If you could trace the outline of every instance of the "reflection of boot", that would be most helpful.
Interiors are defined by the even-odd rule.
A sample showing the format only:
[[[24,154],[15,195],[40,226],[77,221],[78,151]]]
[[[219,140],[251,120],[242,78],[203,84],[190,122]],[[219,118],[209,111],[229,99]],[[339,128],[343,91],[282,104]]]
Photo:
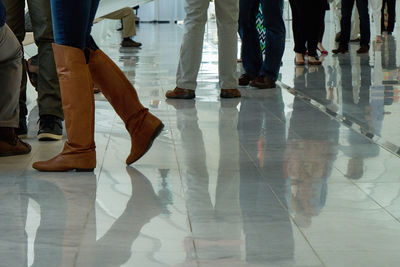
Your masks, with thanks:
[[[42,171],[66,171],[75,169],[81,171],[92,171],[96,165],[96,158],[94,138],[94,103],[93,88],[88,66],[83,51],[73,47],[54,44],[53,47],[61,91],[63,108],[65,115],[65,122],[68,139],[64,146],[63,151],[55,157],[47,161],[34,163],[33,168]]]
[[[113,223],[111,227],[101,238],[96,241],[95,248],[95,252],[93,265],[76,265],[79,266],[103,266],[101,267],[121,266],[129,260],[132,253],[131,249],[134,242],[138,237],[143,227],[153,218],[161,214],[161,209],[156,195],[151,184],[143,174],[131,167],[126,168],[132,182],[132,195],[128,202],[124,211],[118,219]],[[87,263],[85,255],[80,257]]]
[[[130,134],[132,143],[131,151],[126,161],[128,165],[136,161],[144,155],[150,148],[154,140],[161,132],[164,126],[162,122],[141,105],[136,92],[134,88],[123,73],[113,61],[99,49],[94,51],[89,49],[90,53],[89,67],[94,83],[101,91],[111,104],[115,110],[124,122],[127,129]]]

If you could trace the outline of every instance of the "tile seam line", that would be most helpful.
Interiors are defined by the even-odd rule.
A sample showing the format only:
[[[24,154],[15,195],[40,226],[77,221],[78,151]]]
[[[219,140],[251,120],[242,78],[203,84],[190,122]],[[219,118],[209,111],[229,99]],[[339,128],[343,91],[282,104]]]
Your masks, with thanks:
[[[283,209],[287,212],[289,217],[300,233],[315,255],[322,265],[326,267],[327,266],[320,256],[311,244],[311,243],[306,236],[294,219],[287,208],[281,200],[277,195],[269,183],[267,183],[267,185],[271,192],[274,196]],[[265,178],[261,171],[257,165],[251,157],[247,150],[240,143],[240,145],[247,155],[257,170],[257,171],[261,177]]]
[[[177,150],[175,141],[172,127],[170,127],[171,123],[171,116],[173,115],[168,113],[170,112],[167,112],[167,116],[169,124],[168,127],[170,131],[172,144],[173,144],[173,148],[175,153],[175,158],[177,165],[181,184],[181,188],[183,195],[184,200],[185,198],[185,206],[187,214],[186,218],[187,217],[189,225],[190,233],[192,237],[192,243],[195,253],[195,259],[197,267],[200,267],[200,262],[198,256],[197,248],[194,240],[193,231],[191,220],[189,213],[189,211],[186,200],[186,194],[184,189],[182,172],[180,163],[179,162]],[[171,110],[170,105],[168,105],[168,104],[164,98],[164,101],[167,105],[167,110]],[[165,91],[162,87],[161,90],[162,90],[164,95],[165,95]]]
[[[362,192],[372,201],[376,204],[381,208],[390,216],[396,221],[399,223],[400,223],[400,218],[398,218],[388,210],[376,200],[370,195],[362,189],[358,184],[352,181],[350,182],[352,183]]]
[[[303,93],[281,82],[277,82],[282,88],[287,90],[288,92],[296,97],[298,97],[309,104],[313,107],[319,110],[331,118],[336,120],[342,125],[354,131],[395,156],[400,158],[400,147],[394,144],[375,134],[370,132],[364,128],[354,121],[350,120],[349,118],[338,113],[328,108],[324,105],[318,101],[311,97],[310,97]]]

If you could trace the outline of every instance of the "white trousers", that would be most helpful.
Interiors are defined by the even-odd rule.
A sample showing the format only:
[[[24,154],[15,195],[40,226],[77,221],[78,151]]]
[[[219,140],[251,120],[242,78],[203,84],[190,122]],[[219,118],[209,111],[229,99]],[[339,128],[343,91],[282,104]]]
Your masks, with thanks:
[[[202,53],[205,29],[205,25],[207,20],[207,12],[210,0],[185,0],[185,6],[186,16],[184,22],[184,34],[180,52],[180,56],[176,79],[177,87],[192,90],[196,89],[197,83],[196,82],[202,59]],[[234,89],[238,87],[237,68],[237,40],[239,4],[239,0],[215,0],[216,17],[218,30],[218,55],[219,77],[219,84],[221,89]]]
[[[381,35],[381,18],[382,0],[369,0],[369,8],[370,12],[369,12],[373,19],[369,20],[372,22],[371,25],[372,29],[371,30],[375,35],[376,36]]]

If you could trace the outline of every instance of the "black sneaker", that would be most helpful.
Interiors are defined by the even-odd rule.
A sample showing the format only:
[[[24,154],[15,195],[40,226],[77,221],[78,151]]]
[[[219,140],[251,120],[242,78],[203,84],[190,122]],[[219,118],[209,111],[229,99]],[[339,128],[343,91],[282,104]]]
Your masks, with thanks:
[[[40,141],[50,141],[61,140],[62,138],[63,131],[62,124],[62,120],[59,118],[55,116],[51,115],[44,115],[40,116],[39,124],[38,139]]]
[[[19,127],[15,129],[15,133],[18,137],[22,139],[27,138],[27,132],[28,132],[27,128],[26,119],[25,117],[21,117],[20,119],[19,117]]]

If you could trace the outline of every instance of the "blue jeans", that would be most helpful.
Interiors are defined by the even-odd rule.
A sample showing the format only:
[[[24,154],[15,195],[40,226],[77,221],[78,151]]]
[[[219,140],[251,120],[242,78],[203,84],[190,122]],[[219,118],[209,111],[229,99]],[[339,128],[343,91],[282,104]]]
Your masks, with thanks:
[[[53,23],[54,38],[56,44],[75,47],[83,50],[87,47],[94,48],[95,45],[90,35],[93,22],[100,0],[51,0],[52,17]]]
[[[242,40],[241,55],[244,69],[248,75],[255,77],[260,75],[267,76],[275,81],[278,76],[282,57],[284,52],[285,44],[285,27],[283,19],[283,0],[240,0],[239,5],[239,34]],[[266,55],[263,61],[259,38],[256,26],[256,15],[261,1],[264,20],[264,26],[266,30],[266,46],[265,51]]]

